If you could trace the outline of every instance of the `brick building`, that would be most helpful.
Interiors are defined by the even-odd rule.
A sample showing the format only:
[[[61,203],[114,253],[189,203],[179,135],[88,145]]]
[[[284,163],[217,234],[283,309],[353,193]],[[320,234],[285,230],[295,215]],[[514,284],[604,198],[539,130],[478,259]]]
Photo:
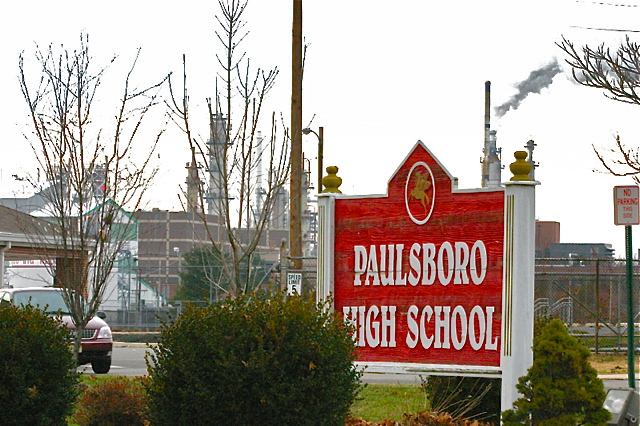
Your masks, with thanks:
[[[179,273],[182,265],[182,256],[197,247],[209,245],[211,240],[219,242],[224,245],[224,233],[216,215],[207,215],[207,226],[198,214],[191,212],[175,212],[164,210],[154,209],[150,211],[137,211],[134,216],[138,222],[138,267],[140,278],[156,289],[160,294],[169,299],[173,298],[180,283]],[[256,253],[265,260],[272,263],[278,261],[280,245],[283,239],[288,239],[288,229],[265,230]],[[250,231],[242,230],[241,235]]]

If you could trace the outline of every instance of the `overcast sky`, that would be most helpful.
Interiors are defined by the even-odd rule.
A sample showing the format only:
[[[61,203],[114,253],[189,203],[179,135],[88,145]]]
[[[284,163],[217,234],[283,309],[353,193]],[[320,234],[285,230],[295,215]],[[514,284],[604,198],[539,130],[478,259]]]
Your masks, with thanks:
[[[492,81],[492,107],[498,107],[518,96],[518,84],[543,67],[552,78],[545,89],[525,97],[517,108],[491,117],[503,155],[503,180],[509,179],[508,164],[529,139],[536,141],[537,181],[537,219],[561,222],[561,242],[612,243],[618,255],[624,254],[624,228],[613,226],[613,186],[633,184],[629,178],[616,178],[592,171],[600,168],[591,145],[604,149],[612,144],[616,133],[629,145],[640,146],[639,107],[606,99],[600,91],[576,85],[570,80],[562,51],[555,44],[563,35],[578,45],[606,43],[614,49],[626,35],[637,41],[637,33],[594,29],[640,30],[640,9],[636,0],[607,3],[586,1],[550,1],[304,0],[303,26],[307,51],[304,81],[304,125],[325,127],[325,165],[336,165],[343,180],[342,191],[349,194],[384,194],[388,180],[418,139],[422,140],[458,181],[461,188],[479,188],[483,141],[484,81]],[[11,176],[33,171],[23,137],[26,110],[17,83],[19,52],[33,53],[35,42],[44,47],[50,43],[74,46],[81,30],[90,34],[93,57],[105,61],[115,53],[124,68],[137,47],[142,48],[137,77],[140,84],[154,82],[171,71],[180,73],[182,53],[188,56],[191,101],[202,110],[199,133],[206,134],[205,98],[213,95],[216,68],[215,53],[220,50],[214,37],[217,1],[32,1],[12,1],[0,27],[0,92],[3,98],[0,117],[5,153],[0,159],[0,195],[7,196],[21,187]],[[250,0],[245,19],[250,33],[244,44],[253,64],[267,69],[277,67],[281,71],[268,106],[289,120],[291,0]],[[186,178],[184,167],[190,156],[184,137],[171,130],[159,148],[163,170],[149,207],[179,209],[178,187]],[[312,135],[304,137],[304,150],[315,172],[316,140]],[[115,67],[109,78],[119,78]],[[636,234],[634,253],[640,240]]]

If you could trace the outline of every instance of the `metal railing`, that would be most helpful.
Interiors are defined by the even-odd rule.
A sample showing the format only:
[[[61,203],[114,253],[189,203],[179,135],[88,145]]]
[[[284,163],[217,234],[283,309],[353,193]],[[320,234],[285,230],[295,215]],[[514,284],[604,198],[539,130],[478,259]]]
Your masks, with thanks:
[[[569,331],[593,351],[627,351],[627,314],[626,273],[624,261],[597,259],[572,259],[536,259],[535,276],[535,300],[534,313],[536,317],[547,316],[561,319],[567,326]],[[149,308],[142,308],[131,310],[106,311],[107,320],[114,330],[129,330],[152,331],[159,329],[162,323],[177,318],[188,304],[205,304],[205,301],[173,301],[167,307]],[[287,277],[289,273],[302,273],[301,285],[303,294],[311,294],[315,291],[317,275],[316,258],[303,258],[303,270],[292,270],[289,261],[282,262],[278,270],[273,273],[271,284],[274,289],[287,289]],[[636,285],[634,292],[635,317],[634,322],[638,323],[640,316],[640,285]],[[640,275],[640,263],[634,260],[634,279],[636,283]],[[637,326],[636,331],[636,349],[638,345],[638,330]]]
[[[595,352],[611,350],[627,351],[627,304],[629,299],[626,288],[626,275],[625,262],[621,260],[599,259],[571,259],[536,259],[535,274],[535,317],[543,315],[558,318],[565,322],[570,332]],[[634,307],[634,323],[638,323],[640,290],[636,284],[633,295]],[[634,282],[638,280],[639,262],[634,260]],[[638,333],[636,329],[636,343],[638,340]]]

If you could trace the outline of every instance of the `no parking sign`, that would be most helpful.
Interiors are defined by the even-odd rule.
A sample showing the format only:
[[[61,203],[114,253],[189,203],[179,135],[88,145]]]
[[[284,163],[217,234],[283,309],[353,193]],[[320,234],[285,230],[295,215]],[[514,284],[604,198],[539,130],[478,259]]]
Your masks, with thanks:
[[[640,214],[639,204],[640,192],[638,186],[616,186],[614,189],[614,221],[615,225],[636,225],[640,224]]]

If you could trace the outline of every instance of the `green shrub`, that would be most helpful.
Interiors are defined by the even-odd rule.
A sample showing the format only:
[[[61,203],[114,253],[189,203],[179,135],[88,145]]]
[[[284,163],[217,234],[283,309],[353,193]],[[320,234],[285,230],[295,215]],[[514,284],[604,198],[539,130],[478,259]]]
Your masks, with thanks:
[[[6,303],[0,303],[0,425],[66,425],[65,419],[71,412],[77,393],[76,387],[77,381],[76,365],[69,347],[70,333],[58,320],[31,306],[15,307]]]
[[[541,334],[542,330],[546,327],[546,325],[554,319],[553,317],[546,315],[540,315],[534,319],[534,339]]]
[[[428,376],[422,385],[427,397],[430,401],[432,408],[439,412],[448,412],[456,416],[462,416],[473,419],[481,419],[487,422],[499,424],[501,413],[501,383],[500,379],[454,376]],[[534,336],[538,335],[551,318],[546,316],[537,317],[534,323]]]
[[[527,374],[519,379],[517,389],[524,396],[514,402],[515,410],[508,410],[503,413],[504,425],[560,425],[564,426],[577,425],[605,425],[610,416],[609,412],[602,407],[606,396],[602,382],[597,376],[597,371],[587,362],[590,352],[576,338],[571,336],[562,322],[557,319],[549,321],[534,339],[534,358],[533,363]]]
[[[190,307],[173,323],[163,326],[160,342],[147,359],[150,376],[148,389],[150,412],[154,421],[165,426],[190,424],[259,425],[343,425],[347,414],[360,388],[360,373],[354,368],[355,349],[350,330],[338,317],[298,297],[288,298],[281,293],[270,297],[255,295],[242,296],[203,308]]]
[[[132,426],[148,424],[147,401],[144,383],[147,377],[138,377],[134,378],[120,377],[98,378],[94,377],[85,383],[85,388],[77,400],[76,410],[72,419],[80,426],[118,426],[123,425]]]
[[[436,412],[445,412],[450,414],[455,418],[461,417],[482,420],[488,422],[499,423],[501,408],[501,388],[500,379],[457,376],[430,376],[423,380],[422,386],[430,403],[432,410]]]

